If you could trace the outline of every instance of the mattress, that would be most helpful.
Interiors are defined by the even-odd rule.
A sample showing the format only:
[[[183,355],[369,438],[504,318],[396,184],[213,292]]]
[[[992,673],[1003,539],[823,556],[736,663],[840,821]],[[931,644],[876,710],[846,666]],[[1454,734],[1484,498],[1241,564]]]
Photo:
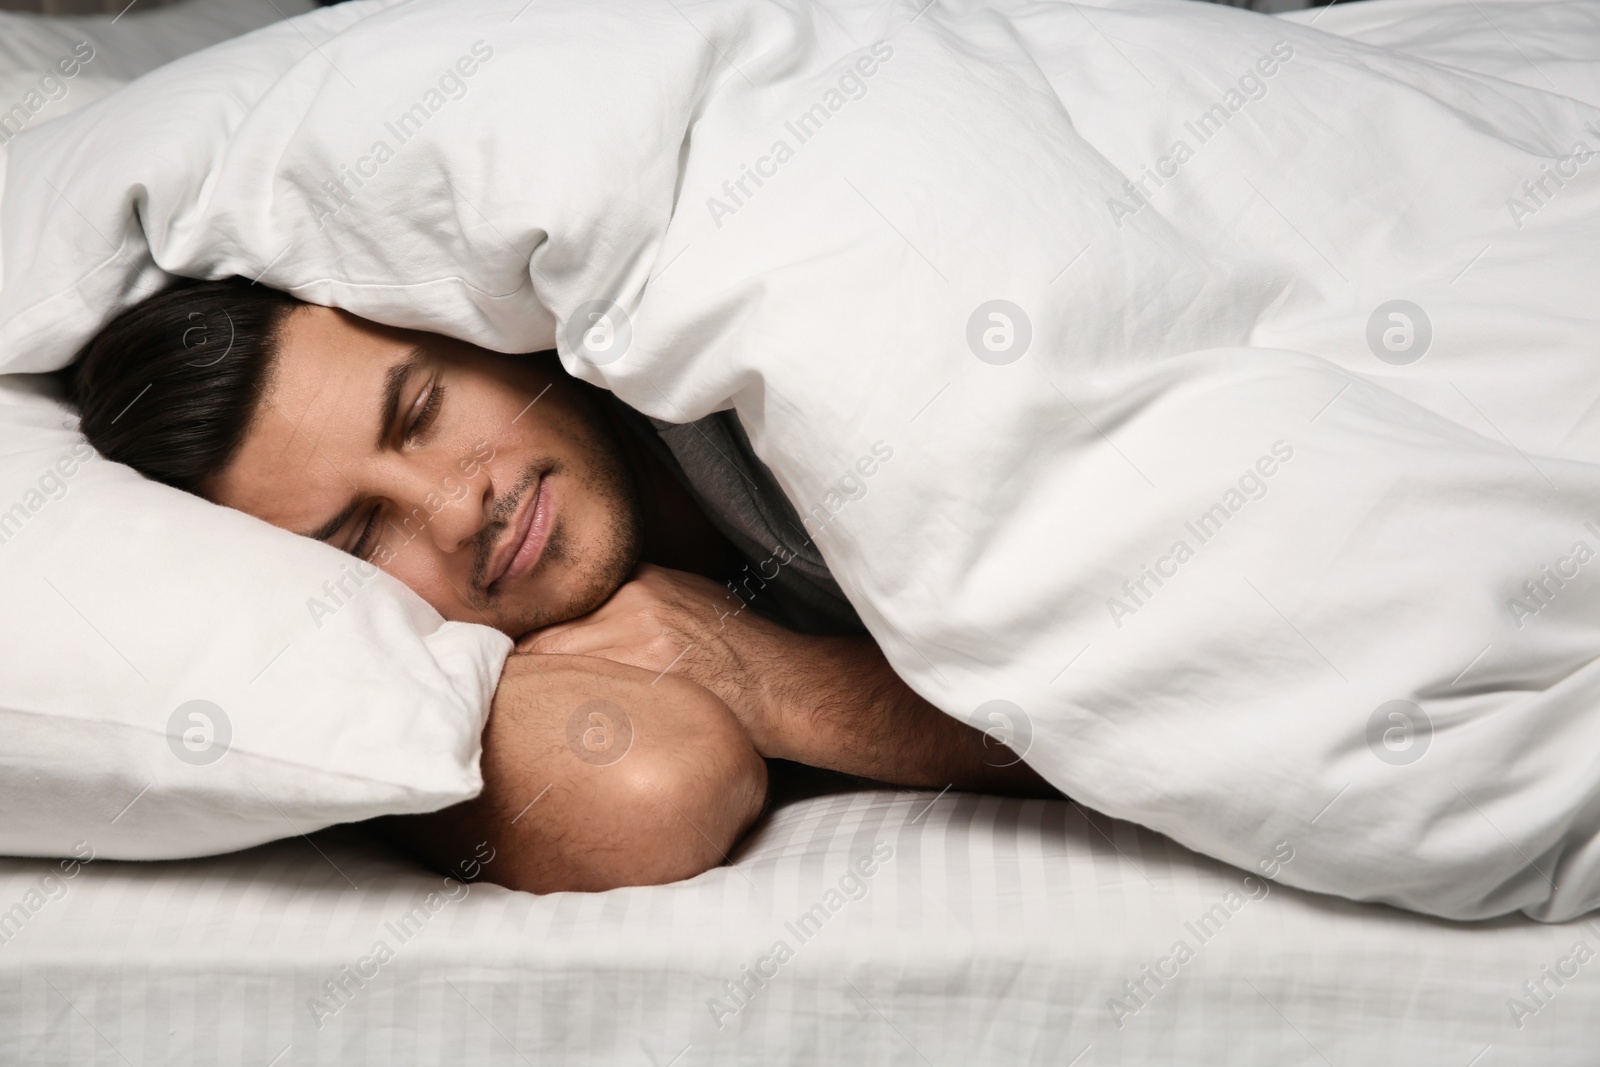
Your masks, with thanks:
[[[1600,922],[1543,925],[1519,918],[1463,926],[1282,888],[1066,802],[925,792],[849,791],[798,795],[779,805],[727,865],[681,884],[590,894],[527,895],[428,874],[351,827],[209,860],[145,864],[88,861],[68,879],[49,861],[0,861],[0,1064],[650,1064],[1127,1064],[1594,1065],[1600,1045]],[[492,842],[477,849],[493,868]]]

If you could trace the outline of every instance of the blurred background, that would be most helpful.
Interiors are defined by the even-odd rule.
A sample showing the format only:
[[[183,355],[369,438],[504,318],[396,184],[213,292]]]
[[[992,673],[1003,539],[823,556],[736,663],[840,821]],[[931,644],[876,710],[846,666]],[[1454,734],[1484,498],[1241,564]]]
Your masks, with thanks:
[[[22,131],[80,108],[174,59],[291,16],[344,0],[0,0],[0,146]],[[1208,0],[1272,14],[1323,5],[1329,0]],[[1332,0],[1347,3],[1373,0]],[[64,81],[57,75],[70,69]]]
[[[129,0],[0,0],[0,10],[6,10],[60,16],[106,15],[119,16],[125,11],[132,13],[139,9],[152,8],[167,3],[202,4],[206,0],[134,0],[130,5]],[[1272,13],[1323,5],[1327,0],[1209,0],[1215,2]],[[342,0],[315,0],[324,6]],[[271,7],[269,0],[261,0],[261,5],[270,11]],[[293,9],[285,8],[286,12],[301,9],[303,5],[296,4]]]

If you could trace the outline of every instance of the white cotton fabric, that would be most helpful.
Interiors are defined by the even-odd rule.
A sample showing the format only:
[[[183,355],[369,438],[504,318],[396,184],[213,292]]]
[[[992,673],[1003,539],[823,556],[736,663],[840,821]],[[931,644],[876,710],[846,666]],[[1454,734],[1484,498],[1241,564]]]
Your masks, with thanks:
[[[0,781],[0,853],[67,857],[82,842],[109,859],[160,859],[214,854],[386,813],[434,811],[480,791],[481,731],[510,639],[486,627],[446,621],[400,582],[317,541],[288,536],[259,520],[155,483],[95,456],[68,410],[25,375],[0,378]]]
[[[0,734],[0,852],[69,857],[81,845],[112,859],[156,859],[214,854],[387,812],[435,810],[478,793],[481,727],[510,641],[488,628],[447,622],[401,584],[379,573],[362,574],[341,554],[139,477],[95,457],[49,383],[24,375],[0,375]],[[22,137],[172,59],[311,7],[301,0],[190,0],[149,14],[71,20],[0,14],[0,161]],[[39,239],[49,246],[59,231],[47,228]]]
[[[35,1066],[1415,1064],[1593,1067],[1594,1021],[1600,1015],[1600,922],[1542,925],[1522,917],[1465,926],[1292,890],[1196,855],[1140,828],[1064,804],[947,793],[847,793],[781,807],[734,857],[734,865],[668,886],[597,894],[508,893],[492,884],[453,885],[341,830],[231,856],[161,865],[0,861],[0,1061]],[[468,845],[462,859],[492,858],[462,872],[493,876],[493,845]],[[1305,856],[1286,843],[1287,872]]]
[[[58,367],[99,322],[169,273],[248,276],[385,322],[440,330],[509,352],[559,345],[567,367],[653,416],[683,422],[731,405],[814,532],[831,569],[902,677],[944,710],[1008,735],[1049,780],[1086,804],[1242,866],[1285,837],[1305,844],[1285,883],[1450,916],[1572,917],[1600,904],[1600,503],[1600,391],[1593,376],[1600,186],[1596,8],[1584,3],[1472,2],[1389,48],[1218,5],[1143,0],[1121,3],[560,0],[366,1],[321,11],[190,57],[8,146],[0,202],[0,359],[12,371]],[[1402,50],[1437,25],[1460,33],[1431,56]],[[1030,342],[1011,363],[984,346],[1018,343],[1023,323]]]

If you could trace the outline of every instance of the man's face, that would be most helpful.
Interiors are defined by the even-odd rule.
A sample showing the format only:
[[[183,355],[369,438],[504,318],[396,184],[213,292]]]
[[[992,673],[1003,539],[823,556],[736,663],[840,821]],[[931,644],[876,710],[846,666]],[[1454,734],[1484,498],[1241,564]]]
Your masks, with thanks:
[[[639,514],[631,474],[601,413],[553,360],[500,356],[448,338],[379,326],[333,309],[309,306],[295,310],[282,326],[278,358],[263,402],[234,461],[206,489],[205,496],[289,530],[318,538],[379,566],[417,592],[447,619],[487,623],[513,636],[591,611],[624,582],[639,558]]]

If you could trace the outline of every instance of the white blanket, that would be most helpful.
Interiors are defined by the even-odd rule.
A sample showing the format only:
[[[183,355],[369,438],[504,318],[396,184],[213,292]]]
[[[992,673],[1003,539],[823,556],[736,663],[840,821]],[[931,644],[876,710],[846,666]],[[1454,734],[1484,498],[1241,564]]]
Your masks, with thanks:
[[[1285,883],[1460,918],[1516,911],[1558,920],[1600,905],[1600,377],[1594,371],[1600,217],[1600,65],[1573,60],[1600,47],[1594,5],[1474,2],[1444,23],[1485,44],[1430,61],[1242,11],[1161,0],[1108,5],[941,1],[367,0],[307,16],[190,58],[9,145],[0,208],[0,370],[59,367],[98,321],[169,273],[248,276],[379,320],[449,332],[507,352],[559,345],[567,367],[652,415],[681,422],[734,406],[898,673],[943,710],[996,730],[1073,798],[1250,869],[1288,839],[1298,855]]]

